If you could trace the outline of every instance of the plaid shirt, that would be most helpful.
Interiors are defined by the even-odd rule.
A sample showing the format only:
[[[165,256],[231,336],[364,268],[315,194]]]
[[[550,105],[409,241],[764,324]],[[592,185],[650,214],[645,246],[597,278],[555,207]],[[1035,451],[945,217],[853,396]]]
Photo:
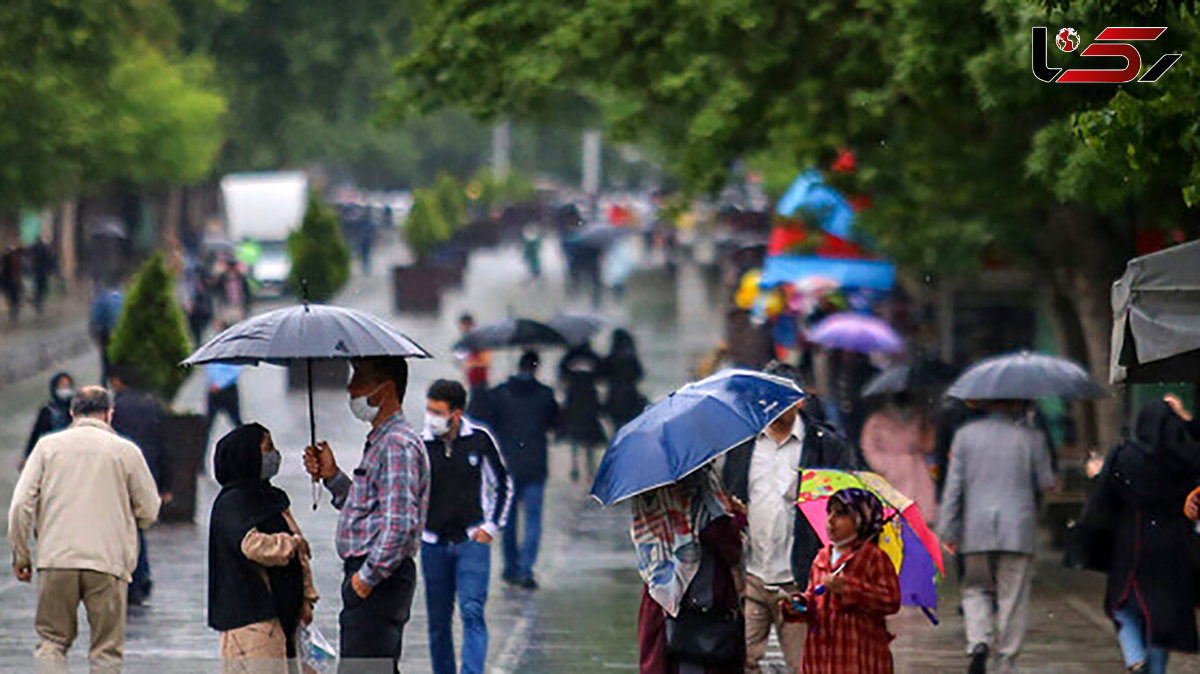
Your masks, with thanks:
[[[326,483],[333,496],[333,504],[340,512],[336,536],[336,549],[342,559],[363,556],[368,557],[358,573],[364,584],[374,586],[389,576],[404,560],[418,553],[425,522],[430,488],[430,470],[424,442],[399,411],[369,433],[360,466],[354,470],[353,479],[341,471]]]

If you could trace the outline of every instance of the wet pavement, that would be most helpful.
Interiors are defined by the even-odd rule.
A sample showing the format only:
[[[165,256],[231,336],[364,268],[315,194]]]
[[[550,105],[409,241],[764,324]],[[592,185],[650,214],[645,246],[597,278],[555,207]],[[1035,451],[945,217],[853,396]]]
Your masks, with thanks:
[[[586,497],[586,486],[569,481],[569,451],[558,445],[552,449],[541,558],[535,572],[543,588],[534,593],[509,588],[499,581],[500,558],[496,551],[487,614],[490,628],[489,673],[637,671],[636,618],[641,591],[628,532],[628,511],[623,506],[604,510]],[[420,420],[425,389],[434,378],[459,376],[449,352],[458,314],[469,309],[483,322],[502,318],[510,311],[548,318],[557,310],[589,310],[584,299],[564,296],[557,248],[545,247],[546,283],[528,283],[516,248],[474,254],[463,290],[449,293],[439,316],[391,316],[390,290],[384,277],[356,278],[338,303],[393,317],[400,327],[434,354],[434,361],[414,361],[405,412]],[[215,672],[216,635],[205,626],[207,510],[216,492],[214,481],[200,477],[200,515],[195,525],[155,526],[148,535],[156,589],[150,604],[130,614],[126,671]],[[624,303],[607,302],[601,312],[612,325],[632,328],[648,371],[645,392],[654,397],[684,382],[697,359],[721,337],[717,306],[694,268],[684,267],[675,276],[658,269],[640,271],[630,282]],[[310,487],[299,461],[300,448],[308,441],[303,393],[288,391],[283,368],[248,368],[242,378],[243,415],[269,427],[286,458],[278,482],[293,498],[293,511],[312,544],[317,585],[324,598],[316,609],[316,625],[336,644],[340,567],[332,546],[336,516],[324,492],[319,510],[310,509]],[[1103,590],[1100,576],[1062,570],[1051,553],[1040,563],[1031,628],[1020,672],[1122,672],[1117,644],[1099,606]],[[942,625],[934,627],[920,613],[907,611],[892,622],[897,672],[965,672],[954,582],[943,584]],[[38,404],[46,396],[46,373],[0,388],[0,504],[7,505],[15,478],[14,467]],[[0,672],[32,670],[34,591],[0,570]],[[330,440],[342,466],[353,466],[367,428],[350,417],[343,391],[322,391],[316,397],[318,437]],[[429,672],[424,601],[420,582],[405,635],[405,672]],[[179,395],[176,409],[202,411],[203,384],[194,377]],[[64,364],[83,381],[94,380],[98,370],[94,352]],[[516,354],[500,354],[493,367],[494,381],[514,370]],[[403,258],[399,246],[386,246],[377,253],[377,269]],[[81,621],[82,639],[71,652],[76,671],[84,671],[86,623]],[[1176,657],[1170,672],[1200,672],[1200,660]],[[547,352],[542,379],[551,379],[559,354]],[[784,671],[777,651],[769,658],[775,671]],[[214,438],[229,428],[221,420],[214,430]],[[7,542],[0,542],[0,557],[8,558]],[[606,352],[607,337],[595,345]]]

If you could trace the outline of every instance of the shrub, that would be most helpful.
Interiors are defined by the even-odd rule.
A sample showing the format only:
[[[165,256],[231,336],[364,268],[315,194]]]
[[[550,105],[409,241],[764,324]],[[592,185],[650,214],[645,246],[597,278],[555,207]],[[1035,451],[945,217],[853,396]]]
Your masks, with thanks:
[[[132,280],[122,306],[122,311],[108,348],[110,362],[127,367],[134,376],[137,388],[157,396],[169,405],[188,376],[187,370],[178,364],[189,355],[191,347],[183,313],[176,300],[174,279],[168,270],[162,254],[158,252],[144,263]]]
[[[288,282],[294,293],[301,294],[305,280],[308,286],[308,299],[315,302],[323,302],[334,296],[348,280],[350,268],[350,252],[341,235],[336,214],[314,194],[310,194],[308,206],[300,229],[288,238],[288,249],[292,264]]]
[[[448,228],[451,233],[466,224],[466,195],[463,186],[451,174],[443,173],[438,176],[434,186],[438,207]]]
[[[449,239],[451,232],[441,210],[438,195],[430,190],[416,190],[413,206],[405,223],[405,239],[410,249],[419,261],[427,258],[439,244]]]

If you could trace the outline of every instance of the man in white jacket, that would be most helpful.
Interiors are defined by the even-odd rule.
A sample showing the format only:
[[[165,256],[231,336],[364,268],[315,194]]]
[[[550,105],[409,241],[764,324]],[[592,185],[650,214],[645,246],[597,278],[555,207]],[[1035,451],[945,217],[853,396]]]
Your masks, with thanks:
[[[38,571],[38,603],[35,621],[39,642],[34,655],[43,664],[58,663],[65,668],[66,654],[77,634],[78,603],[84,603],[91,634],[89,657],[93,671],[120,671],[124,648],[127,587],[138,558],[137,529],[148,527],[157,517],[160,501],[153,477],[137,445],[117,435],[111,428],[112,400],[106,389],[88,386],[77,393],[71,404],[73,422],[68,429],[42,437],[34,448],[16,486],[9,511],[9,540],[13,553],[13,571],[20,582],[31,582],[35,564]],[[36,551],[31,549],[30,535],[36,536]]]

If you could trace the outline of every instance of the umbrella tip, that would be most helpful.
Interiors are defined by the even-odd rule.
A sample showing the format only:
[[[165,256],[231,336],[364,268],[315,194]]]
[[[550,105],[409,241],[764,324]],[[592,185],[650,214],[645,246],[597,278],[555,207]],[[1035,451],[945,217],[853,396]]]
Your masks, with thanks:
[[[301,299],[306,312],[309,312],[309,284],[307,278],[301,278]]]

